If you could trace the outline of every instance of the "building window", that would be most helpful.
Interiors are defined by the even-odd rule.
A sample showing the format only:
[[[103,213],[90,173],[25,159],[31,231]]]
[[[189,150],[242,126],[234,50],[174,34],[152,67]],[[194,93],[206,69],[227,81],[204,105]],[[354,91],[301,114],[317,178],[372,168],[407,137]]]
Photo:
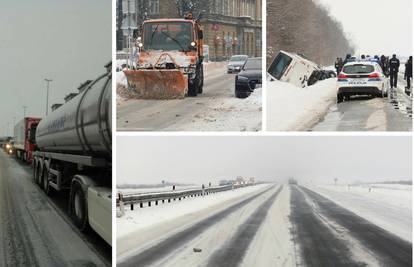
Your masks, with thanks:
[[[159,13],[159,0],[150,0],[149,3],[149,13],[152,15],[158,15]]]

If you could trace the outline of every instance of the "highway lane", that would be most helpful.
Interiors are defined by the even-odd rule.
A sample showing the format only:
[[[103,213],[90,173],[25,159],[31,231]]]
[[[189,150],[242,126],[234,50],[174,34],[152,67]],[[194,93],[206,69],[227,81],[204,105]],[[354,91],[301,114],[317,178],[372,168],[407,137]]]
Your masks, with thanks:
[[[324,197],[306,188],[302,187],[292,186],[292,221],[295,231],[294,236],[295,242],[300,248],[302,259],[306,266],[371,266],[375,265],[388,266],[411,266],[412,260],[412,244],[388,232],[338,205]]]
[[[110,247],[106,249],[106,256],[95,246],[102,243],[92,244],[90,239],[78,231],[62,208],[63,199],[48,198],[32,180],[30,167],[19,163],[0,149],[0,266],[110,266]],[[67,209],[67,204],[63,206]]]
[[[272,186],[229,205],[210,215],[190,223],[182,223],[178,230],[164,236],[157,240],[147,241],[141,244],[142,249],[138,249],[135,253],[126,257],[118,257],[118,266],[135,266],[139,263],[140,266],[204,266],[210,264],[210,266],[230,266],[225,262],[220,265],[221,260],[216,260],[235,252],[232,261],[242,262],[241,261],[248,248],[250,242],[266,216],[267,207],[272,204],[280,192],[282,187],[278,187]],[[245,239],[242,238],[242,233],[248,233],[249,238]],[[194,248],[200,248],[200,253],[193,251]],[[231,246],[240,241],[237,246]],[[163,226],[158,226],[160,230]]]

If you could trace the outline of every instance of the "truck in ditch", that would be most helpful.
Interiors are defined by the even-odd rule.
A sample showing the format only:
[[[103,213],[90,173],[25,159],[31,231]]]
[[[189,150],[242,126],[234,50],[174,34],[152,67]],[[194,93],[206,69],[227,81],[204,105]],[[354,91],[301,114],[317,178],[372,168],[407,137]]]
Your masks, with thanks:
[[[15,125],[14,130],[14,144],[13,146],[16,157],[30,164],[32,163],[33,155],[34,150],[35,152],[36,147],[35,140],[34,142],[36,129],[38,125],[42,118],[32,117],[25,117]]]
[[[139,50],[136,63],[123,71],[126,77],[128,85],[128,90],[132,97],[144,99],[170,99],[183,98],[186,96],[196,96],[203,92],[204,75],[203,68],[203,32],[199,23],[198,19],[194,19],[192,14],[190,13],[183,19],[153,19],[144,21],[141,30],[141,36],[137,38],[137,46]]]
[[[112,115],[111,92],[111,64],[107,64],[107,72],[82,88],[65,103],[53,111],[38,124],[33,142],[35,142],[37,149],[33,154],[33,179],[43,190],[46,194],[57,193],[67,193],[69,212],[76,226],[81,230],[85,230],[90,227],[102,237],[108,244],[112,244],[112,210],[111,199],[112,177],[112,144],[111,123]]]

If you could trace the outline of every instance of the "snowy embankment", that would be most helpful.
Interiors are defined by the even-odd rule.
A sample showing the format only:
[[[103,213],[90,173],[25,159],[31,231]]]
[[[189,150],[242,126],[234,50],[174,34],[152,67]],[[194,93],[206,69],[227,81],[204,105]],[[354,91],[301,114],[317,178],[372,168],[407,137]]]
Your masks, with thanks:
[[[336,78],[321,81],[312,86],[301,88],[295,86],[289,83],[278,81],[268,81],[267,86],[267,129],[273,131],[301,131],[309,128],[323,118],[330,106],[336,102]]]
[[[364,218],[382,228],[396,235],[405,240],[412,242],[412,185],[380,184],[365,184],[356,186],[338,185],[330,185],[308,186],[311,189],[330,199],[345,208]]]
[[[180,201],[176,201],[174,202],[161,204],[157,206],[142,208],[135,208],[135,210],[130,210],[130,206],[125,206],[125,215],[117,219],[117,238],[121,239],[130,235],[147,227],[153,227],[161,223],[165,223],[173,220],[179,217],[217,206],[221,206],[220,204],[262,189],[269,186],[267,183],[258,185],[241,188],[230,191],[226,191],[208,195],[203,197],[187,198]]]

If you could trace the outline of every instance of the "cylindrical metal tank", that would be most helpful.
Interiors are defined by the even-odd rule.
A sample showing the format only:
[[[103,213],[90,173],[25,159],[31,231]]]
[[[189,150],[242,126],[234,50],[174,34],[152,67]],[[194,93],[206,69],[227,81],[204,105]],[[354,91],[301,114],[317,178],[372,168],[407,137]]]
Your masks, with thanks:
[[[112,74],[108,73],[101,76],[93,82],[76,96],[41,120],[36,131],[36,142],[39,150],[52,152],[71,153],[73,154],[111,157],[112,138],[111,133],[112,126],[111,75]]]

